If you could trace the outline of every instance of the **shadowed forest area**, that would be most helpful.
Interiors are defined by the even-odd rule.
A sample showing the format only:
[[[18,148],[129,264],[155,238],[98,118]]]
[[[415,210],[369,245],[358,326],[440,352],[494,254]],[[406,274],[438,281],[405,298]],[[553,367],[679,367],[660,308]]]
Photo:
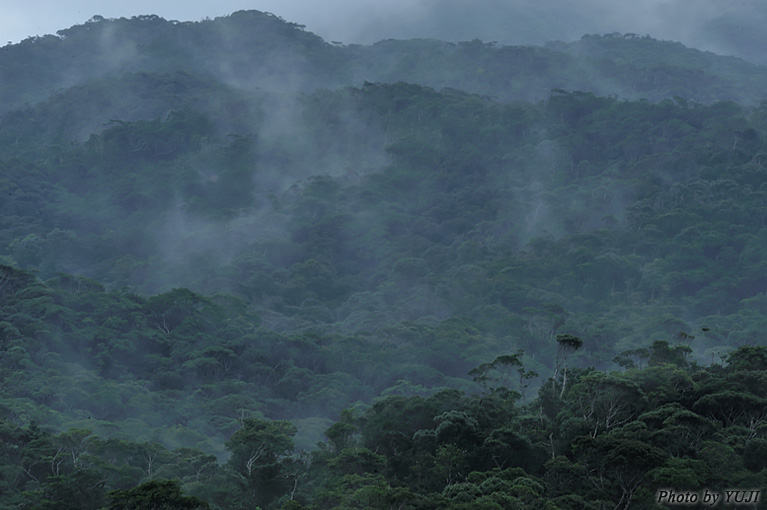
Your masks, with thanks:
[[[535,46],[411,39],[356,46],[325,42],[299,25],[256,10],[183,24],[153,16],[92,20],[50,36],[31,38],[0,50],[0,509],[135,509],[654,509],[659,489],[696,492],[767,488],[767,347],[763,346],[767,303],[767,67],[644,36],[609,34]]]

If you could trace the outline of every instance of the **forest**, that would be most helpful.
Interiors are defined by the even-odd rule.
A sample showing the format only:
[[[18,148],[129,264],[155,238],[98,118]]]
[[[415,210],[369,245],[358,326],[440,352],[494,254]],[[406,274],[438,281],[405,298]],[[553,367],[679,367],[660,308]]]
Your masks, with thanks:
[[[507,46],[484,41],[386,40],[370,45],[330,43],[287,20],[254,10],[197,22],[176,22],[153,16],[113,19],[96,16],[81,25],[2,47],[0,64],[0,510],[481,509],[673,509],[662,492],[699,496],[717,494],[723,506],[762,508],[751,492],[767,489],[767,67],[645,36],[612,33],[538,46]]]

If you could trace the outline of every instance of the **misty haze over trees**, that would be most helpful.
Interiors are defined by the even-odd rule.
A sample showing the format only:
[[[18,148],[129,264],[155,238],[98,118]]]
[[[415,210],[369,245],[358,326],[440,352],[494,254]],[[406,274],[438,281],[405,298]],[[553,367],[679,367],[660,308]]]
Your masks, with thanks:
[[[585,34],[626,33],[649,34],[658,39],[678,41],[686,45],[724,55],[736,56],[760,64],[767,63],[764,51],[767,37],[763,28],[767,19],[767,4],[758,0],[697,0],[693,3],[683,0],[644,0],[635,2],[600,0],[584,0],[577,2],[562,0],[476,0],[472,2],[457,0],[421,0],[413,2],[401,2],[391,10],[381,9],[383,15],[365,17],[364,13],[355,13],[355,20],[345,20],[343,26],[318,23],[322,34],[337,34],[342,40],[371,44],[384,39],[432,38],[454,42],[478,39],[508,45],[542,45],[551,41],[573,41]]]
[[[1,48],[0,70],[0,509],[248,508],[554,509],[655,508],[658,488],[688,491],[762,488],[767,480],[767,349],[762,345],[767,307],[767,106],[767,69],[743,40],[726,38],[745,10],[690,24],[689,40],[720,32],[724,56],[644,35],[605,32],[568,38],[533,5],[486,1],[489,32],[507,23],[512,4],[567,41],[508,47],[503,38],[447,41],[451,18],[427,14],[421,38],[360,44],[328,43],[304,27],[263,12],[245,11],[203,22],[173,22],[151,15],[109,20],[98,16],[80,25]]]

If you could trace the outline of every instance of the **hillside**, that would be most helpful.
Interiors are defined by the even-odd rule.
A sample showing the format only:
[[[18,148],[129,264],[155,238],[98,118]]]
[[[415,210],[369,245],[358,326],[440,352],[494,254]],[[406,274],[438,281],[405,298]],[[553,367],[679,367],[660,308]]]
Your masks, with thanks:
[[[368,44],[372,44],[385,39],[429,38],[452,42],[468,41],[478,39],[488,42],[495,41],[502,45],[543,45],[551,41],[573,41],[585,34],[625,33],[651,36],[657,39],[678,41],[689,47],[712,51],[721,55],[736,56],[758,64],[765,65],[765,35],[763,27],[767,17],[767,5],[759,0],[742,0],[735,3],[725,0],[699,0],[693,10],[686,0],[649,0],[629,3],[604,0],[589,0],[577,3],[566,0],[476,0],[470,3],[459,0],[422,0],[417,2],[408,2],[376,11],[378,16],[360,15],[334,24],[322,23],[312,20],[311,27],[318,26],[321,34],[335,34],[326,38]]]
[[[151,493],[178,508],[545,508],[653,508],[654,489],[756,487],[765,482],[763,408],[765,288],[767,110],[762,102],[766,68],[663,41],[614,34],[537,47],[509,47],[478,41],[390,40],[367,46],[329,44],[298,25],[250,10],[199,23],[175,23],[151,16],[117,20],[95,19],[52,36],[6,47],[0,59],[0,197],[0,425],[3,508],[125,508]]]
[[[475,39],[470,42],[449,43],[431,39],[387,40],[369,46],[329,44],[299,25],[259,11],[241,11],[229,16],[198,22],[171,22],[155,16],[113,19],[96,17],[83,24],[60,30],[57,36],[30,38],[18,44],[4,46],[0,64],[0,112],[35,104],[68,88],[127,73],[187,73],[200,78],[209,78],[243,90],[309,92],[319,89],[361,85],[365,82],[412,82],[438,89],[449,87],[496,98],[502,102],[546,99],[551,89],[575,90],[628,99],[660,100],[675,96],[702,103],[731,100],[747,104],[760,104],[767,84],[767,69],[736,58],[690,49],[678,43],[628,35],[587,36],[580,41],[525,47],[500,45]]]

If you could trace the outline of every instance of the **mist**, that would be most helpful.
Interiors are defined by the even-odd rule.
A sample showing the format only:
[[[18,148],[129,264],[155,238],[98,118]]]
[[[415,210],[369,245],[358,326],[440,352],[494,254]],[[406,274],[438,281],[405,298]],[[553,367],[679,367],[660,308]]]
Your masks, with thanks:
[[[760,63],[766,62],[762,51],[765,40],[761,28],[767,16],[767,4],[754,0],[734,3],[724,0],[700,0],[693,3],[683,0],[648,0],[634,1],[585,0],[577,3],[566,0],[480,0],[476,1],[452,0],[420,0],[390,4],[377,8],[361,7],[335,12],[333,18],[311,17],[307,27],[327,39],[350,43],[371,44],[388,38],[403,39],[428,37],[453,42],[477,39],[509,45],[540,45],[550,41],[575,41],[585,34],[630,33],[650,36],[654,38],[681,42],[686,45],[726,55],[734,55]]]
[[[575,41],[585,34],[630,33],[679,42],[697,48],[765,63],[763,52],[765,37],[761,28],[767,20],[767,5],[757,0],[745,0],[735,3],[724,0],[697,0],[692,4],[684,0],[652,0],[630,1],[585,0],[577,3],[566,0],[399,0],[388,2],[337,0],[320,4],[302,0],[280,1],[223,1],[212,5],[207,2],[185,2],[182,7],[139,1],[129,7],[84,0],[66,5],[40,0],[6,6],[0,31],[8,42],[15,43],[27,37],[54,34],[61,28],[82,22],[96,14],[109,18],[130,17],[139,14],[155,14],[169,20],[196,21],[226,15],[237,10],[254,9],[272,13],[286,20],[303,25],[326,40],[349,44],[370,44],[387,39],[433,38],[446,41],[469,41],[475,39],[513,45],[540,45],[550,41]]]
[[[197,496],[215,508],[350,508],[380,502],[385,506],[452,508],[477,499],[542,508],[598,500],[619,507],[632,497],[605,470],[598,485],[587,481],[613,444],[648,457],[637,480],[657,480],[681,466],[719,462],[723,436],[736,474],[731,479],[699,470],[701,486],[736,487],[765,473],[759,447],[767,450],[763,377],[767,350],[754,344],[764,333],[767,151],[767,67],[692,48],[698,37],[714,51],[747,54],[749,38],[732,38],[734,28],[761,20],[756,2],[728,10],[710,0],[689,14],[680,0],[621,5],[595,0],[568,2],[423,0],[391,3],[276,3],[230,14],[177,23],[178,12],[147,15],[109,11],[51,35],[8,45],[0,52],[0,426],[0,491],[24,509],[80,495],[91,510],[173,479],[165,492]],[[573,485],[548,487],[565,471]],[[676,445],[679,431],[698,443]],[[627,456],[613,456],[620,474]]]

